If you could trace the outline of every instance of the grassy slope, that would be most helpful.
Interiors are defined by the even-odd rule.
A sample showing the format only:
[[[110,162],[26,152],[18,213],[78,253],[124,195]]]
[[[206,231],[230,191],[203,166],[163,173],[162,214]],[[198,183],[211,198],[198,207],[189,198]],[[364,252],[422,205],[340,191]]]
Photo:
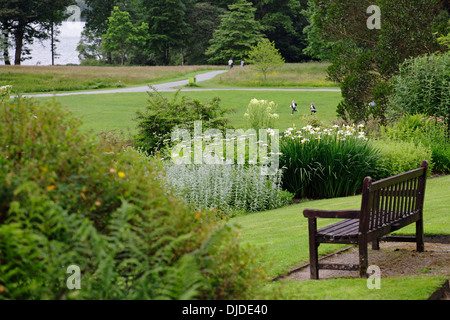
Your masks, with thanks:
[[[236,127],[245,127],[245,121],[243,117],[250,100],[254,98],[270,100],[278,104],[277,112],[280,116],[277,127],[284,130],[294,124],[298,127],[305,123],[300,119],[304,115],[309,115],[309,104],[314,102],[318,110],[317,117],[323,121],[328,122],[336,117],[335,109],[341,98],[340,92],[288,92],[266,91],[204,91],[200,92],[181,92],[180,95],[195,98],[207,102],[217,95],[221,98],[221,106],[232,109],[236,109],[236,113],[230,114],[229,117],[232,125]],[[57,97],[55,99],[70,110],[74,115],[82,117],[85,128],[93,130],[97,132],[116,129],[123,130],[129,129],[134,132],[136,124],[133,120],[136,110],[145,108],[147,97],[147,93],[118,93],[116,94],[84,95]],[[290,103],[294,98],[297,102],[299,112],[291,116]],[[175,93],[165,92],[162,95],[172,98]],[[49,101],[53,98],[38,98],[42,101]]]
[[[247,66],[243,68],[239,66],[235,67],[229,72],[221,75],[209,81],[200,83],[199,86],[205,88],[247,87],[272,87],[295,88],[337,87],[337,84],[327,80],[327,73],[328,63],[308,62],[309,63],[286,64],[282,67],[278,69],[269,71],[267,75],[267,81],[264,81],[262,72],[255,69],[251,66]]]
[[[209,70],[215,70],[223,68],[219,66],[185,66],[149,67],[91,67],[69,66],[50,66],[46,67],[42,66],[0,66],[0,86],[7,85],[12,85],[14,89],[19,93],[53,92],[85,90],[108,88],[117,88],[158,83],[168,81],[185,79],[199,72],[205,72]]]

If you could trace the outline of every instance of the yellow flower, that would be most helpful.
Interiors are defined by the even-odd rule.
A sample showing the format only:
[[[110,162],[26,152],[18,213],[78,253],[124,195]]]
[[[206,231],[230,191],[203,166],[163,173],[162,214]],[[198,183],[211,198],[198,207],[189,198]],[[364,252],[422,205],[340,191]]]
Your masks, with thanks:
[[[125,173],[120,171],[118,173],[119,178],[124,178],[125,177]]]
[[[49,170],[45,167],[40,167],[41,171],[46,172]]]
[[[55,190],[56,187],[53,185],[49,185],[51,186],[47,186],[46,190],[47,188],[47,191],[51,191]]]

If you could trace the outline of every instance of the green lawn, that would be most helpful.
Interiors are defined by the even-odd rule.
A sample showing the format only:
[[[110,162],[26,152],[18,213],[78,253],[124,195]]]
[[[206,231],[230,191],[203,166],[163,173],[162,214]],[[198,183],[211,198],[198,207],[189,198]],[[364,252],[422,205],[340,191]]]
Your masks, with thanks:
[[[229,114],[229,118],[233,127],[245,127],[245,121],[243,117],[250,100],[254,98],[274,101],[278,106],[277,112],[280,116],[277,127],[284,130],[294,125],[303,126],[302,115],[309,115],[309,106],[312,101],[318,110],[316,117],[327,123],[336,118],[336,107],[341,99],[341,92],[294,91],[216,91],[195,91],[193,92],[181,92],[180,95],[198,99],[206,103],[218,95],[221,99],[221,106],[231,109],[236,109],[236,113]],[[54,99],[70,110],[74,115],[83,119],[84,128],[99,132],[109,130],[128,130],[135,132],[136,123],[134,119],[136,110],[144,108],[148,97],[146,93],[118,93],[114,94],[82,95],[55,97]],[[299,112],[291,116],[291,110],[289,106],[293,99],[297,102]],[[171,92],[163,92],[162,95],[172,98],[175,94]],[[40,101],[50,101],[54,98],[39,98]]]

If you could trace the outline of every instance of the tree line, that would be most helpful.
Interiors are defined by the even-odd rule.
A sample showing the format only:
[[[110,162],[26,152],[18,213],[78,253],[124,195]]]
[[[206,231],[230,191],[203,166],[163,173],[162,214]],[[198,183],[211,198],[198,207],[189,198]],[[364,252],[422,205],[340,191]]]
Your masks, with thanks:
[[[10,49],[15,48],[14,57],[14,64],[20,64],[30,53],[27,45],[39,40],[48,39],[57,35],[52,32],[69,15],[65,9],[71,5],[83,5],[82,17],[86,23],[78,49],[81,60],[87,64],[177,65],[187,64],[225,64],[231,57],[236,60],[242,59],[259,40],[266,38],[275,43],[287,62],[298,62],[312,59],[310,55],[303,52],[306,45],[306,34],[302,31],[308,22],[302,11],[307,8],[307,2],[295,0],[212,0],[208,1],[188,0],[89,0],[82,1],[67,0],[0,0],[0,11],[1,47],[5,64],[12,64]]]

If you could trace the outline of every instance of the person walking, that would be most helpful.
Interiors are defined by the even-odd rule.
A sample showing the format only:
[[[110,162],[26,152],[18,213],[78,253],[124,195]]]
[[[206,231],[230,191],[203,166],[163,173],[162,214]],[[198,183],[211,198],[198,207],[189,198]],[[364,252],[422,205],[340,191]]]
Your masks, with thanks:
[[[228,63],[230,71],[233,67],[233,61],[230,57],[230,59]]]
[[[293,112],[297,112],[299,111],[295,108],[297,108],[297,103],[296,105],[295,100],[292,100],[292,105],[291,103],[290,107],[292,110],[291,116],[295,113]]]
[[[317,111],[317,109],[315,107],[313,101],[311,104],[311,115],[316,113]]]

